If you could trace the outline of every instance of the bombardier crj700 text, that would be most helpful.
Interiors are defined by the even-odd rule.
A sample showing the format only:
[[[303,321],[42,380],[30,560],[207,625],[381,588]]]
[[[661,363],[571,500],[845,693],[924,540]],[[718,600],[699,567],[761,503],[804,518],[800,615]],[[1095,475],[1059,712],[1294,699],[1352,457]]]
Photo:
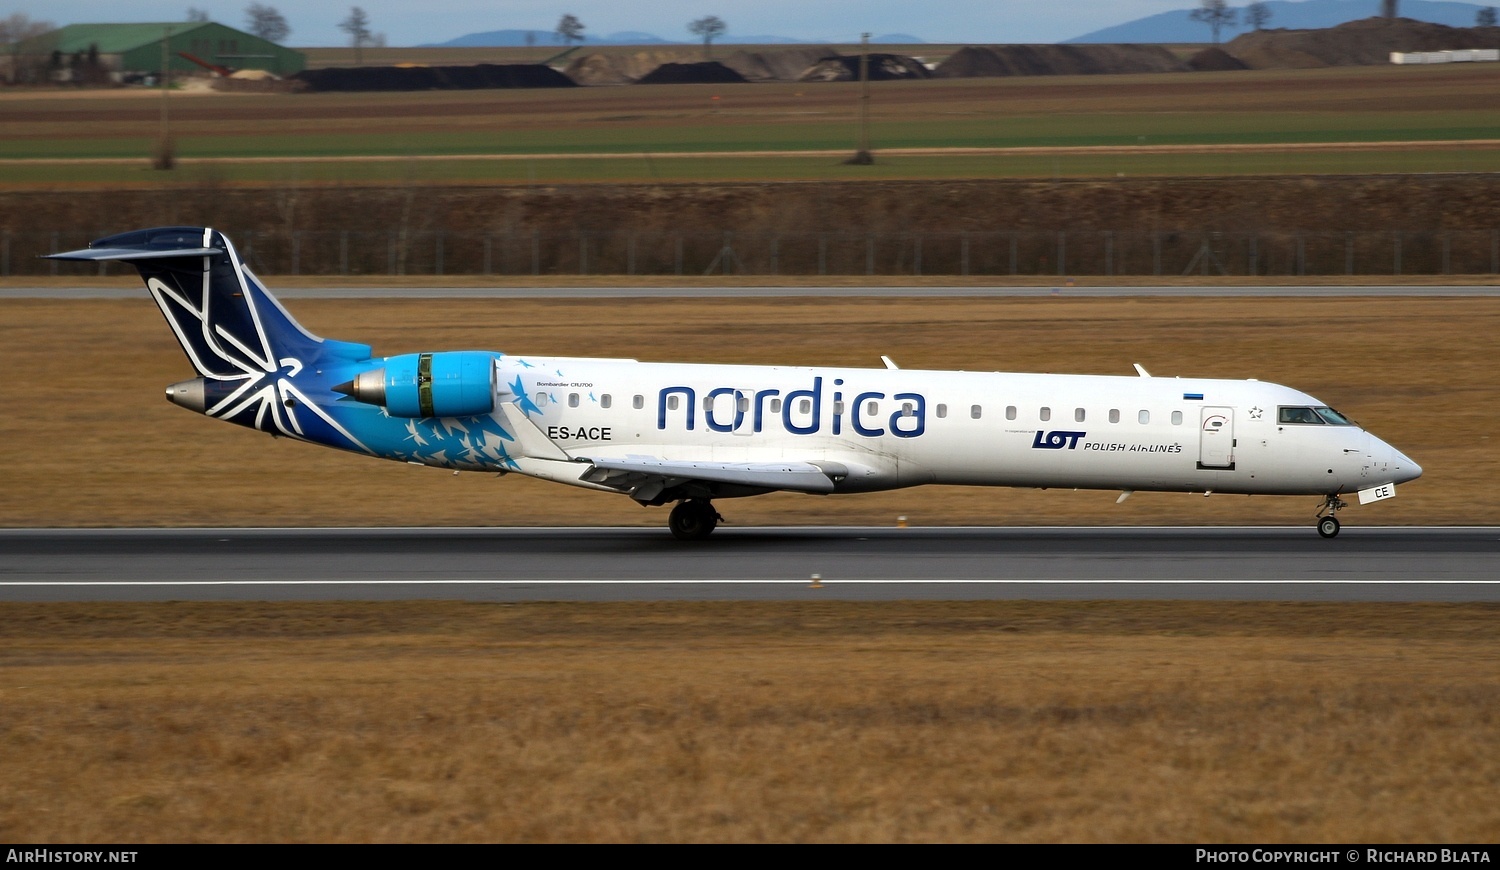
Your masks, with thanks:
[[[1357,492],[1361,503],[1391,497],[1396,485],[1423,473],[1415,462],[1308,394],[1259,381],[1176,378],[1130,377],[899,370],[887,360],[884,369],[640,363],[628,359],[550,358],[471,350],[374,357],[368,345],[319,338],[304,330],[245,267],[228,238],[211,229],[172,227],[131,232],[95,241],[88,249],[53,255],[58,259],[127,261],[137,268],[199,376],[166,389],[170,401],[206,415],[270,433],[379,457],[457,470],[515,473],[630,497],[642,505],[672,504],[669,529],[684,541],[708,536],[720,520],[711,500],[785,491],[819,494],[866,492],[929,484],[1120,489],[1122,500],[1135,490],[1323,496],[1317,529],[1325,538],[1337,534],[1344,495]]]

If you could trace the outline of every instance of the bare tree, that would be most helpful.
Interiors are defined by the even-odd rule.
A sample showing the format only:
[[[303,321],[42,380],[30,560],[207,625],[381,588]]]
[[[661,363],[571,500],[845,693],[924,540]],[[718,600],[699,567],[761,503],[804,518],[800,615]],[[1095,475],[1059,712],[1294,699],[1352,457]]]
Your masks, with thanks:
[[[8,80],[14,83],[22,80],[22,43],[58,29],[52,22],[32,19],[24,13],[14,13],[4,18],[0,18],[0,45],[8,45],[10,49],[10,66]],[[41,49],[34,46],[29,53],[35,53]],[[33,70],[28,76],[34,75]]]
[[[14,13],[5,18],[0,18],[0,44],[18,43],[27,40],[56,29],[56,25],[49,21],[35,20],[23,13]]]
[[[1245,8],[1245,22],[1259,32],[1272,18],[1272,10],[1263,2],[1256,1],[1248,4]]]
[[[355,53],[355,64],[362,64],[362,47],[370,41],[372,35],[369,29],[369,19],[367,14],[361,7],[355,6],[351,8],[349,16],[338,24],[339,28],[349,34]]]
[[[726,23],[719,17],[715,15],[710,15],[690,22],[687,27],[688,31],[702,38],[704,45],[704,54],[706,60],[711,54],[711,42],[716,38],[722,35],[727,29]]]
[[[556,36],[562,41],[571,46],[575,42],[581,42],[585,40],[584,32],[585,26],[578,18],[571,14],[564,14],[560,19],[554,31]]]
[[[1478,10],[1476,14],[1475,26],[1482,27],[1495,27],[1497,24],[1497,11],[1495,7],[1485,7]]]
[[[289,35],[291,30],[286,19],[275,7],[257,2],[246,7],[247,31],[270,42],[279,43],[285,40]]]
[[[204,10],[194,7],[188,7],[186,15],[186,21],[195,23],[208,22],[211,20],[208,12]]]
[[[1211,28],[1213,44],[1218,45],[1220,41],[1220,30],[1225,27],[1233,27],[1237,20],[1237,11],[1228,5],[1226,0],[1200,0],[1200,7],[1190,12],[1189,16],[1191,20],[1206,24]]]

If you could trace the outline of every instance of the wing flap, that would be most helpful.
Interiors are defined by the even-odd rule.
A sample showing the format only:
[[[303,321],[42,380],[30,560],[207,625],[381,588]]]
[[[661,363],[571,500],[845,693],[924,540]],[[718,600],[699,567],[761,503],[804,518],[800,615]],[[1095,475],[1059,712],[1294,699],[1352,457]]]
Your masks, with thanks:
[[[674,461],[649,458],[627,458],[623,459],[590,459],[591,468],[581,477],[586,481],[625,488],[641,484],[654,478],[669,481],[702,481],[814,493],[829,493],[834,491],[834,478],[824,468],[809,462],[781,462],[769,463]]]

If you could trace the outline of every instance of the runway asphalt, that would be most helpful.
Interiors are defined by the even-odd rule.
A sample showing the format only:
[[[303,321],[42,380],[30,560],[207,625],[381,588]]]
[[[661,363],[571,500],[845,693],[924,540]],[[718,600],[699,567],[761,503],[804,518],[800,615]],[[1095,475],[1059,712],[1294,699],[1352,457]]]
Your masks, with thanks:
[[[1346,527],[1336,539],[1322,540],[1311,527],[1057,528],[722,527],[706,543],[682,544],[656,528],[532,528],[0,530],[0,601],[324,600],[454,599],[484,601],[1028,599],[1107,600],[1154,599],[1378,601],[1500,601],[1500,528]]]

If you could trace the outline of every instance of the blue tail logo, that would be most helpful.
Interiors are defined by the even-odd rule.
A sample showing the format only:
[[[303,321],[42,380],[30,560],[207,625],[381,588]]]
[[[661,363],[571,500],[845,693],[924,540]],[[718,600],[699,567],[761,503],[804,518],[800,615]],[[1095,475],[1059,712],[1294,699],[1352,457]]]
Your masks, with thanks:
[[[211,416],[277,434],[371,452],[320,406],[315,397],[327,398],[327,378],[298,377],[312,367],[334,368],[370,358],[369,346],[321,339],[304,329],[261,284],[240,259],[230,240],[211,228],[171,227],[131,232],[97,240],[87,249],[52,256],[58,259],[125,261],[136,267],[201,380],[173,386],[168,398]]]

